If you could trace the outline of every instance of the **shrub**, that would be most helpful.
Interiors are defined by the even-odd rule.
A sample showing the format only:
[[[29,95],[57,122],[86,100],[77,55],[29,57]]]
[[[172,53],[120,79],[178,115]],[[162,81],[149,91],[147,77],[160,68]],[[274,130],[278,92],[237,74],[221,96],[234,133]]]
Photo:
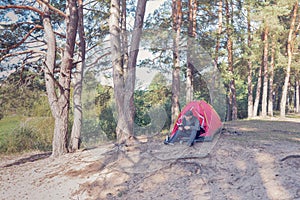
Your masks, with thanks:
[[[21,122],[16,128],[2,136],[0,143],[0,153],[14,153],[32,150],[39,150],[46,151],[51,150],[52,140],[53,126],[53,122],[52,118],[33,118],[28,120],[24,123]]]

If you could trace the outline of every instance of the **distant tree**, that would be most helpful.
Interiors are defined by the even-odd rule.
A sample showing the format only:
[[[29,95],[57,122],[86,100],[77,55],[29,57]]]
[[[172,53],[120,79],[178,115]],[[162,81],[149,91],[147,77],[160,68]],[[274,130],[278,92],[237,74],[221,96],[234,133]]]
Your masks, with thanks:
[[[247,97],[248,101],[247,105],[248,111],[247,110],[248,115],[248,119],[249,118],[253,117],[253,92],[252,75],[253,71],[252,66],[252,58],[251,60],[252,52],[252,41],[253,39],[251,27],[251,21],[250,12],[251,4],[247,5],[247,49],[248,47],[247,54],[247,68],[248,72],[247,77],[247,87],[248,93]]]
[[[216,36],[216,42],[214,56],[214,62],[213,60],[214,67],[212,77],[212,84],[211,92],[213,93],[213,97],[216,96],[217,89],[216,86],[217,79],[217,75],[219,71],[219,66],[218,68],[219,62],[219,55],[221,39],[223,23],[223,0],[219,0],[218,3],[218,26]],[[214,103],[214,99],[212,98],[210,100],[211,105],[215,104]]]
[[[264,71],[263,76],[264,77],[263,81],[263,85],[262,104],[262,117],[266,117],[267,115],[267,104],[268,86],[269,81],[268,77],[269,73],[268,66],[268,55],[269,47],[268,43],[269,28],[266,21],[264,21],[264,30],[262,34],[263,51],[262,62],[262,67]]]
[[[276,43],[276,38],[275,34],[272,35],[271,48],[271,57],[269,75],[269,90],[268,107],[268,114],[269,116],[273,116],[273,107],[274,85],[273,86],[274,80],[274,75],[275,61]]]
[[[231,12],[232,8],[232,1],[229,2],[229,0],[225,0],[226,21],[227,44],[228,66],[228,71],[230,78],[229,84],[228,109],[228,114],[227,119],[230,120],[236,120],[237,118],[237,111],[236,93],[235,80],[234,73],[233,54],[233,42],[232,38],[233,30],[233,26],[232,22],[233,18],[233,13]]]

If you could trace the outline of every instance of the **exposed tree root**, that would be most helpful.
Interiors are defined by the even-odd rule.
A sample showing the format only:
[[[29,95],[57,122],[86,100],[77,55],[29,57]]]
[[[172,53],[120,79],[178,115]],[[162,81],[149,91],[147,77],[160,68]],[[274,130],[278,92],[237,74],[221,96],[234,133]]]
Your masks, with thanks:
[[[291,158],[300,158],[300,155],[289,155],[287,156],[286,156],[280,160],[281,162]]]

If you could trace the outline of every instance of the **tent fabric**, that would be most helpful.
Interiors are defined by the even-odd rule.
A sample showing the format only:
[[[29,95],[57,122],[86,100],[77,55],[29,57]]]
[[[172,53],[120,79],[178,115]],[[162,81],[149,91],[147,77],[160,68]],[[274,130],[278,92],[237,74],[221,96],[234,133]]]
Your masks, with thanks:
[[[222,123],[220,118],[219,116],[212,106],[205,101],[203,100],[199,100],[201,101],[193,101],[189,103],[183,108],[178,117],[174,125],[173,129],[171,133],[171,137],[175,134],[178,129],[179,124],[181,124],[184,115],[187,111],[191,110],[193,113],[193,115],[197,117],[200,123],[200,126],[204,129],[205,133],[201,134],[200,137],[201,137],[206,141],[210,141],[212,140],[215,133],[219,131],[222,127]]]

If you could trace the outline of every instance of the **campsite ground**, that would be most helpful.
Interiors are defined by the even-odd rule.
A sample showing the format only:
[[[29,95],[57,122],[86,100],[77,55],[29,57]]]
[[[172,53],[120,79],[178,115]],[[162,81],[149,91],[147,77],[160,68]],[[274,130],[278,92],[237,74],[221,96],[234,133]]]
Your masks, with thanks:
[[[94,199],[211,199],[215,200],[266,199],[278,200],[289,199],[300,199],[300,124],[299,119],[281,120],[277,119],[267,120],[247,120],[225,123],[223,133],[217,135],[212,142],[198,143],[190,148],[182,144],[171,146],[163,144],[161,135],[139,137],[140,143],[134,147],[119,147],[112,144],[108,144],[74,153],[65,155],[56,159],[49,157],[50,153],[29,153],[17,156],[2,156],[0,163],[0,199]]]

